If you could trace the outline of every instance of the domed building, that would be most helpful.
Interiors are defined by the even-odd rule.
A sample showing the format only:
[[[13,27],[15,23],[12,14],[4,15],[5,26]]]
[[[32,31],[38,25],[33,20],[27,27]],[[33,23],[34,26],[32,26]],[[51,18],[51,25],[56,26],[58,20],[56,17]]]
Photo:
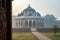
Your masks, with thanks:
[[[44,27],[44,18],[42,17],[41,16],[38,12],[34,11],[36,10],[34,9],[29,5],[26,9],[23,10],[23,12],[19,13],[17,17],[16,15],[15,22],[15,28],[35,28],[38,27],[36,28]]]

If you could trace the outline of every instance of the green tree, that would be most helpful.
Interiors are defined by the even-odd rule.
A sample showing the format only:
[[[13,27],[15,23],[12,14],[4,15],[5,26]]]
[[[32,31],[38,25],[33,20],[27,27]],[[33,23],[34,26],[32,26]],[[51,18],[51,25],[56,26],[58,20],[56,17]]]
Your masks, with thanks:
[[[54,25],[53,27],[54,31],[53,31],[55,35],[55,37],[57,32],[58,26],[59,25]]]
[[[44,16],[45,20],[45,23],[47,27],[52,27],[54,25],[57,18],[53,15],[47,14],[48,15]]]
[[[44,17],[47,24],[55,23],[53,22],[56,21],[56,17],[54,15],[50,15],[48,14]]]

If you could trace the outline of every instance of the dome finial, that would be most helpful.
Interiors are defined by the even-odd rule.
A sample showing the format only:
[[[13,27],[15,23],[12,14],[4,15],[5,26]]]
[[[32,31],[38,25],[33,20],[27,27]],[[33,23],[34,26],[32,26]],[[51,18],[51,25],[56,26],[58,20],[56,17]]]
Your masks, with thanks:
[[[28,0],[29,4],[28,7],[30,7],[30,0]]]
[[[30,8],[30,3],[29,6]]]
[[[31,7],[29,3],[28,8],[30,8]]]

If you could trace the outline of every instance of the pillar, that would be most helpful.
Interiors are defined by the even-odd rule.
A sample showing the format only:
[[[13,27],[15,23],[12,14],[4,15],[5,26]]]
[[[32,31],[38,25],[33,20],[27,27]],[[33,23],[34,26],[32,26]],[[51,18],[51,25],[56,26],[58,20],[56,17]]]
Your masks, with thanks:
[[[33,26],[33,19],[32,21],[32,28]]]
[[[24,29],[24,20],[22,18],[22,26]]]
[[[20,27],[22,27],[22,21],[20,19]]]
[[[21,27],[23,27],[23,20],[21,20]]]
[[[40,20],[38,20],[38,27],[40,27]]]
[[[15,20],[15,28],[18,28],[16,27],[17,25],[17,20]]]
[[[25,28],[26,27],[25,22],[25,20],[23,20],[23,28]]]
[[[18,28],[20,28],[20,22],[18,18]]]
[[[19,20],[19,26],[21,29],[21,20]]]
[[[29,19],[28,21],[28,28],[29,26]]]

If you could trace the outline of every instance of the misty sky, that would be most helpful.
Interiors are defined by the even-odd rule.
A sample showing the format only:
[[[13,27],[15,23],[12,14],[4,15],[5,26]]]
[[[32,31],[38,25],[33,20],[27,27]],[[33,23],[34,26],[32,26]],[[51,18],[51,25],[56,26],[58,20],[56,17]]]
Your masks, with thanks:
[[[27,8],[29,4],[30,4],[32,8],[33,8],[43,16],[45,16],[47,14],[52,14],[60,20],[60,0],[14,0],[12,3],[12,7],[13,9],[12,10],[13,14],[11,15],[19,15],[17,14],[21,12],[26,8]]]

